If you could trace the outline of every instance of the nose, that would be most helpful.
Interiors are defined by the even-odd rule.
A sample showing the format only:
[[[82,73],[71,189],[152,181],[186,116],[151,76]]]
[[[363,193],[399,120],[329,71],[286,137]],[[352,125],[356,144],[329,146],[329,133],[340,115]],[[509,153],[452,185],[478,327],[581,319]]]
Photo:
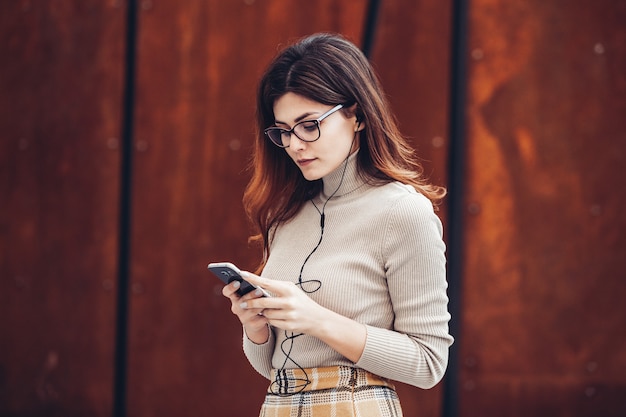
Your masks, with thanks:
[[[301,140],[298,136],[291,132],[289,147],[291,151],[296,152],[305,148],[307,142]]]

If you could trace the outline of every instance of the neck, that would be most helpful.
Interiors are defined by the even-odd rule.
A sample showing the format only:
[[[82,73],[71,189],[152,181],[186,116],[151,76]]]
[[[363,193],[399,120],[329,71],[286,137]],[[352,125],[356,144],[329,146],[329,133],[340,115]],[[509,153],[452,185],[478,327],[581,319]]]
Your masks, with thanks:
[[[327,198],[343,195],[354,190],[362,185],[364,181],[358,176],[357,161],[358,150],[351,154],[348,158],[333,171],[323,178],[323,183],[322,198],[329,199]]]

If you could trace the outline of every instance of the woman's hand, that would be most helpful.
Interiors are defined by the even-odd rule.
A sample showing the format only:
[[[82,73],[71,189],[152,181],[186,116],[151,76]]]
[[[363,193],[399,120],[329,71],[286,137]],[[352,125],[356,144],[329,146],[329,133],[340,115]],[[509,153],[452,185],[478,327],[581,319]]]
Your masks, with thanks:
[[[241,310],[249,311],[254,315],[262,314],[263,318],[273,326],[289,332],[307,334],[318,338],[353,362],[358,362],[364,348],[367,335],[366,327],[362,324],[338,314],[318,304],[292,282],[277,281],[261,277],[245,271],[242,276],[251,283],[269,292],[273,297],[242,297],[239,301],[239,306],[237,310],[233,305],[233,312]],[[242,317],[249,317],[243,313]]]
[[[319,321],[327,310],[314,301],[292,282],[283,282],[260,277],[248,272],[244,272],[244,279],[270,293],[272,297],[245,299],[240,299],[240,308],[257,312],[262,314],[272,326],[291,332],[312,334],[319,325]]]
[[[260,314],[263,309],[241,308],[242,303],[246,303],[256,298],[263,297],[260,290],[253,291],[241,297],[236,293],[240,286],[238,280],[233,282],[223,287],[222,294],[231,300],[231,311],[238,317],[244,328],[248,338],[255,343],[262,344],[268,340],[269,336],[268,320]]]

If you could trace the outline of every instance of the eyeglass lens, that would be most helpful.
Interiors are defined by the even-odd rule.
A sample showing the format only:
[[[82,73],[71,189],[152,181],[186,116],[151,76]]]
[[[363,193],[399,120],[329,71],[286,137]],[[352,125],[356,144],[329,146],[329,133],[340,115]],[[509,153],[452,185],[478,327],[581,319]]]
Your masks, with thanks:
[[[317,121],[304,121],[297,124],[290,130],[278,129],[280,128],[272,129],[268,129],[268,135],[273,142],[279,146],[285,147],[289,146],[292,132],[300,139],[307,142],[311,142],[317,140],[320,135],[319,125]]]

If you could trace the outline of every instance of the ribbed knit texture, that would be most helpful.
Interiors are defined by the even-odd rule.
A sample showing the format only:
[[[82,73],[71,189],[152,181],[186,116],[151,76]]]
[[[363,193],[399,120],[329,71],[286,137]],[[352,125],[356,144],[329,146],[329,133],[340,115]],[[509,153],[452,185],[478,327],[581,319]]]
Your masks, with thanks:
[[[317,286],[311,280],[321,281],[321,287],[308,295],[319,304],[367,326],[366,346],[360,360],[354,364],[318,339],[306,334],[284,343],[284,348],[292,348],[286,359],[280,347],[285,337],[284,330],[273,328],[268,343],[256,345],[244,335],[244,351],[253,367],[269,380],[271,368],[306,368],[342,365],[359,367],[383,377],[424,388],[431,388],[442,378],[447,364],[449,347],[454,339],[448,333],[447,287],[445,268],[445,246],[442,239],[442,226],[429,200],[409,186],[395,182],[380,186],[367,185],[357,174],[355,153],[348,161],[324,179],[324,191],[313,201],[320,210],[332,195],[325,207],[325,223],[323,239],[319,247],[306,263],[302,277],[304,290],[313,290]],[[278,228],[271,246],[271,253],[262,275],[272,279],[296,282],[303,263],[320,240],[320,213],[310,201],[302,209],[295,218]]]

